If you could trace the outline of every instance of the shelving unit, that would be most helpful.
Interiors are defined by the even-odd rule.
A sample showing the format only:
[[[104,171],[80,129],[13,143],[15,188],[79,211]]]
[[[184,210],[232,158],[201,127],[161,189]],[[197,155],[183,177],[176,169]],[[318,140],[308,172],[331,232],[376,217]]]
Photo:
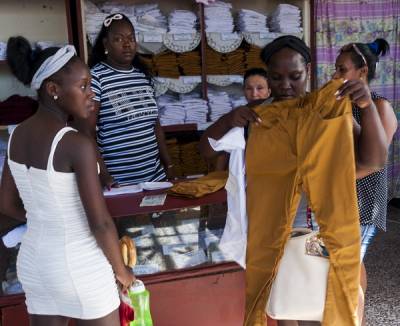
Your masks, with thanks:
[[[199,46],[196,50],[200,52],[201,66],[201,73],[199,77],[201,78],[201,94],[204,99],[208,98],[207,94],[209,74],[207,74],[207,62],[209,59],[207,56],[207,48],[209,47],[204,20],[204,4],[197,4],[193,1],[189,2],[185,1],[173,0],[171,1],[148,1],[148,3],[158,3],[160,9],[165,15],[176,9],[180,9],[191,10],[197,14],[199,22],[199,30],[201,39]],[[276,0],[272,1],[250,0],[233,0],[228,2],[232,3],[234,17],[238,9],[249,9],[257,11],[261,13],[268,14],[272,13],[280,3],[286,3],[294,5],[300,8],[302,13],[303,38],[308,45],[311,45],[311,25],[310,12],[312,8],[312,0],[296,0],[282,1]],[[88,51],[86,37],[85,14],[84,0],[76,0],[72,6],[76,19],[77,24],[76,28],[77,32],[74,36],[74,43],[78,49],[81,57],[87,60]],[[121,3],[133,6],[143,4],[143,0],[126,0]],[[177,131],[181,129],[188,130],[175,125],[163,129],[169,131]],[[93,0],[92,3],[97,4],[103,4],[108,2],[103,0]],[[268,39],[272,39],[279,35],[272,32]],[[240,88],[235,88],[240,92]]]

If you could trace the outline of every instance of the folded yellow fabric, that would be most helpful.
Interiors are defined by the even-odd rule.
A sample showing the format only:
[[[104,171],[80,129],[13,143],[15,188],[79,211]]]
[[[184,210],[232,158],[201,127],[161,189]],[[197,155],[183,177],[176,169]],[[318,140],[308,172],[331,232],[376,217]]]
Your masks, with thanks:
[[[225,186],[228,176],[228,171],[214,171],[198,179],[189,181],[180,182],[174,185],[167,193],[171,195],[192,198],[198,198],[203,196],[217,191]]]

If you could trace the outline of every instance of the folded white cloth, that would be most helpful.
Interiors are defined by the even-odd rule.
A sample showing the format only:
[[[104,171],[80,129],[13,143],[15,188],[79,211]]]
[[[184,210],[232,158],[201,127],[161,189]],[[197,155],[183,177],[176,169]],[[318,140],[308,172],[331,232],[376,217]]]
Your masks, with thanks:
[[[2,240],[4,244],[7,248],[12,248],[19,244],[22,240],[23,235],[25,234],[27,229],[27,225],[23,224],[15,228],[2,237]]]

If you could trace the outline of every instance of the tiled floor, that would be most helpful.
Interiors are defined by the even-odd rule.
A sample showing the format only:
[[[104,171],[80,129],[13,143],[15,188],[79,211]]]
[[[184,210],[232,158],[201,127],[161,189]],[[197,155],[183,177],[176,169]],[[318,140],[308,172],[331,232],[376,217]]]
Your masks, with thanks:
[[[365,260],[368,276],[368,283],[366,307],[367,326],[391,326],[400,325],[400,209],[390,206],[388,217],[387,233],[379,232],[374,241],[370,247]]]

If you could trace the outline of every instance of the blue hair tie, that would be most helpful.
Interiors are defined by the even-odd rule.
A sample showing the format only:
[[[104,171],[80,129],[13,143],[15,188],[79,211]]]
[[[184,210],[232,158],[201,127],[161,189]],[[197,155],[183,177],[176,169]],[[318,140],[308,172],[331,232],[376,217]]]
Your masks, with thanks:
[[[367,45],[372,52],[376,55],[377,55],[378,51],[378,43],[376,42],[371,42],[373,43],[368,43]]]

